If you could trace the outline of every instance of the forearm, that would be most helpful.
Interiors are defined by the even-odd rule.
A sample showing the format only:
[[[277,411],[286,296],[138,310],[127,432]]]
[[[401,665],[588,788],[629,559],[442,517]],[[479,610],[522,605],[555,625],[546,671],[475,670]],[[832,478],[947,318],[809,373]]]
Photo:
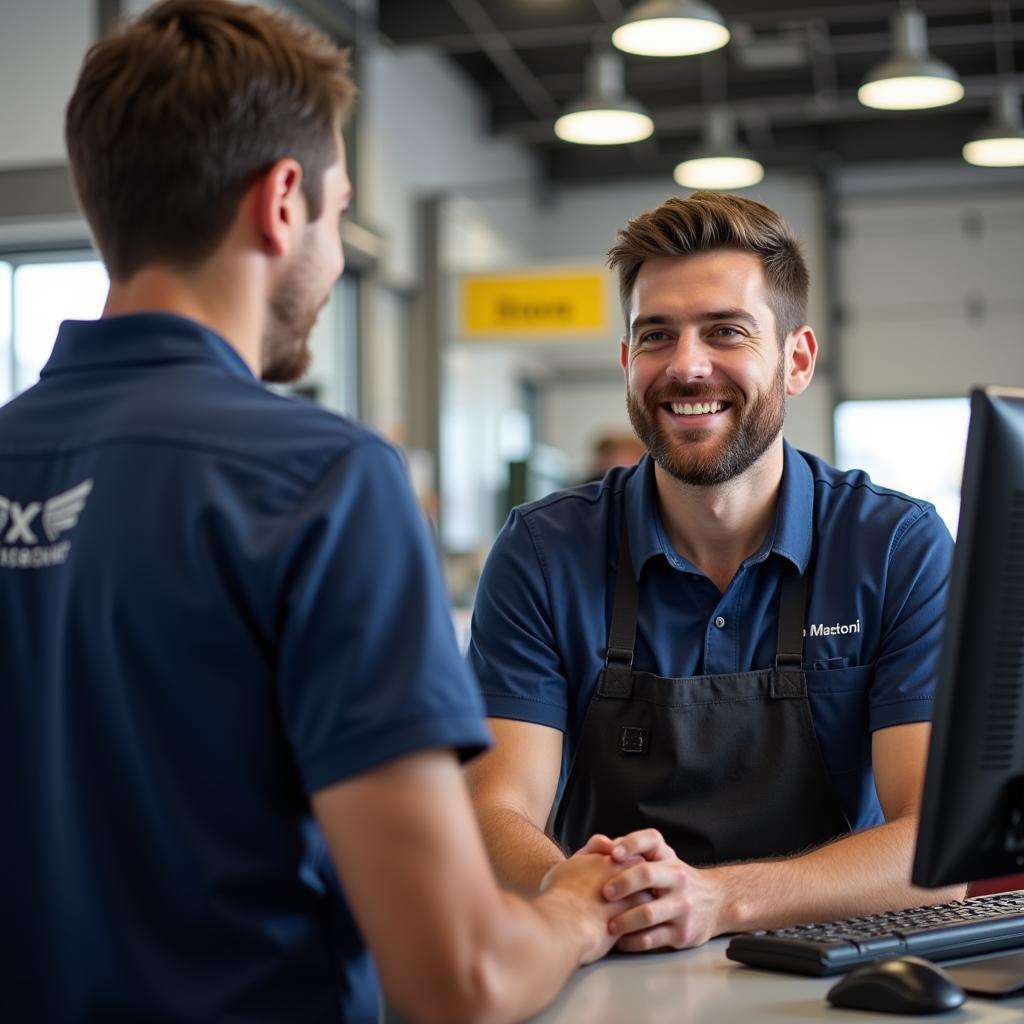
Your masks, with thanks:
[[[436,936],[434,946],[421,952],[414,963],[405,962],[396,976],[394,963],[383,965],[382,977],[391,1005],[413,1024],[508,1024],[533,1016],[553,1000],[574,971],[593,955],[597,931],[605,930],[594,914],[565,892],[542,893],[531,901],[494,887],[487,893],[477,893],[468,919]],[[409,979],[410,968],[415,971],[419,979]]]
[[[563,893],[548,892],[528,900],[510,893],[503,893],[501,913],[493,918],[493,924],[476,957],[485,994],[481,1001],[486,1009],[481,1015],[472,1017],[474,1023],[485,1020],[489,1024],[522,1020],[535,1014],[549,1004],[563,987],[570,976],[585,960],[588,949],[592,949],[594,939],[581,924],[581,907]]]
[[[504,888],[525,896],[533,896],[538,893],[542,879],[551,867],[565,860],[565,853],[547,835],[523,814],[511,808],[502,806],[477,807],[477,817],[496,876]]]
[[[964,886],[935,890],[924,889],[911,885],[910,878],[917,826],[917,816],[905,816],[877,827],[841,839],[794,858],[730,865],[707,870],[722,890],[719,932],[778,927],[802,921],[834,919],[962,898]]]

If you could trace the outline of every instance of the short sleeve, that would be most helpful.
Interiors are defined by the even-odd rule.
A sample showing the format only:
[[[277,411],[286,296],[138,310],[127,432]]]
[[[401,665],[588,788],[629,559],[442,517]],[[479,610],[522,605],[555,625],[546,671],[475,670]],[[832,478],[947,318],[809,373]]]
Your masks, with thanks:
[[[542,563],[525,518],[515,509],[492,547],[481,576],[474,605],[468,661],[479,682],[488,716],[535,722],[565,731],[567,722],[568,690],[563,665],[553,631],[548,585]]]
[[[870,699],[870,727],[872,731],[894,725],[930,720],[943,627],[953,548],[953,542],[948,530],[934,509],[930,508],[896,535],[891,546],[883,605],[883,628]]]
[[[354,447],[327,472],[296,512],[290,528],[287,568],[282,586],[278,694],[281,714],[307,793],[418,750],[433,747],[451,747],[467,758],[489,744],[478,689],[457,648],[448,598],[440,574],[437,555],[397,452],[375,439]]]

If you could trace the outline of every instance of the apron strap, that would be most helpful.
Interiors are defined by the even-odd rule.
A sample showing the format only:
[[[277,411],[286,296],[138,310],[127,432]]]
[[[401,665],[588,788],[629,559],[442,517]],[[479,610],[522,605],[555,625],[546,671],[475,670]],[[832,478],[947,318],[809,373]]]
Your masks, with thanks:
[[[620,531],[619,560],[616,575],[611,623],[605,657],[605,668],[630,670],[634,657],[639,590],[629,548],[627,525],[624,517]],[[807,592],[807,575],[793,572],[783,577],[779,603],[778,643],[775,665],[778,669],[802,670],[803,666],[804,632]]]
[[[775,664],[778,669],[799,670],[803,668],[803,634],[806,609],[807,581],[806,575],[793,572],[783,577],[779,604],[778,644]]]
[[[619,541],[619,559],[616,576],[611,623],[605,657],[605,667],[631,668],[634,657],[636,627],[639,592],[629,548],[626,519],[623,517]]]

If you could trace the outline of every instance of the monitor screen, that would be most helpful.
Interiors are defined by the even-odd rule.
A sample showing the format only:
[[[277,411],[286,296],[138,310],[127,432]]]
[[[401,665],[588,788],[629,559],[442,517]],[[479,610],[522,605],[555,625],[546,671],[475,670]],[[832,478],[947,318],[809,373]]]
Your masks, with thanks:
[[[994,387],[972,391],[959,527],[952,569],[927,769],[913,874],[915,884],[932,887],[990,878],[1021,871],[1024,866],[1024,390]]]

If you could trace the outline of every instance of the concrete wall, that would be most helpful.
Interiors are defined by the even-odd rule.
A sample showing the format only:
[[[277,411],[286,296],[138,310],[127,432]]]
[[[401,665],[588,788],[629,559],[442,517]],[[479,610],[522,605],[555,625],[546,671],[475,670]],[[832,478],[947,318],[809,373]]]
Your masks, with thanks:
[[[64,163],[63,110],[74,84],[85,50],[95,37],[94,3],[63,0],[0,0],[0,165],[0,169],[53,165]]]
[[[362,344],[365,387],[363,417],[394,439],[403,440],[407,434],[408,390],[417,383],[408,379],[411,347],[425,325],[415,323],[424,259],[418,207],[427,197],[499,187],[525,188],[536,172],[523,148],[488,136],[483,102],[464,78],[436,54],[424,49],[389,50],[372,48],[361,56],[362,71],[357,172],[360,218],[383,237],[382,261],[375,274],[377,286],[367,297]],[[466,253],[471,262],[502,259],[495,253],[511,251],[504,231],[478,219],[468,207],[466,214],[451,221],[452,253]]]
[[[1024,386],[1024,187],[993,192],[939,192],[922,195],[852,196],[843,202],[838,253],[841,287],[841,357],[839,370],[844,396],[853,398],[957,396],[977,382]]]
[[[360,158],[358,166],[361,218],[384,235],[386,243],[385,278],[401,285],[414,285],[419,274],[415,228],[417,199],[425,195],[455,193],[500,185],[519,187],[535,175],[532,161],[521,147],[488,136],[483,103],[468,81],[432,51],[413,48],[400,50],[372,49],[362,57]]]

